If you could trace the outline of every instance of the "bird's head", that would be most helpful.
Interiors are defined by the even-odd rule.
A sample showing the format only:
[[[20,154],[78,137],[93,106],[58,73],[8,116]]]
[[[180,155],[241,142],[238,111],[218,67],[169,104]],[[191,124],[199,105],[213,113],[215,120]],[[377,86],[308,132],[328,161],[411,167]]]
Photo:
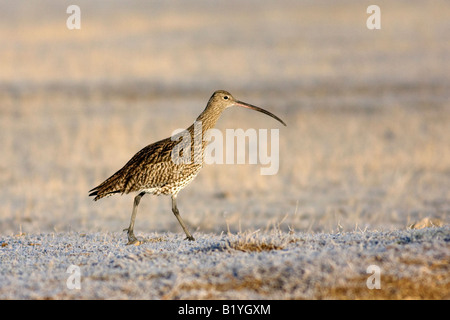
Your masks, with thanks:
[[[213,94],[209,100],[207,107],[213,108],[217,108],[219,113],[227,108],[235,106],[240,107],[246,108],[258,111],[267,115],[277,120],[286,126],[285,122],[283,121],[275,115],[268,111],[253,105],[237,100],[228,92],[224,90],[216,90]]]

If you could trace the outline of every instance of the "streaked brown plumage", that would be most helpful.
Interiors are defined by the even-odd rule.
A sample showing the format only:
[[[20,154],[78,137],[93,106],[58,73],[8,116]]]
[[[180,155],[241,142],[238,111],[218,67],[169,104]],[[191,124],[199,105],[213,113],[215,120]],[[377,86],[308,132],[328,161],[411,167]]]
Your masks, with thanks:
[[[211,96],[205,109],[187,130],[190,136],[191,146],[190,144],[191,161],[184,163],[172,157],[172,150],[182,142],[182,138],[176,136],[164,139],[147,146],[134,155],[122,168],[102,183],[91,190],[89,196],[95,196],[94,201],[116,193],[127,194],[134,191],[140,193],[135,197],[130,226],[123,231],[128,231],[128,244],[135,244],[139,242],[134,235],[134,222],[140,200],[147,192],[156,195],[172,195],[172,210],[190,241],[194,239],[185,225],[179,214],[176,203],[177,193],[196,177],[203,165],[203,153],[208,142],[202,139],[207,130],[213,128],[221,114],[227,108],[233,106],[239,106],[255,110],[266,114],[276,119],[285,125],[283,121],[268,111],[234,99],[230,93],[219,89]],[[201,140],[201,146],[194,143]],[[201,123],[201,131],[197,126]]]

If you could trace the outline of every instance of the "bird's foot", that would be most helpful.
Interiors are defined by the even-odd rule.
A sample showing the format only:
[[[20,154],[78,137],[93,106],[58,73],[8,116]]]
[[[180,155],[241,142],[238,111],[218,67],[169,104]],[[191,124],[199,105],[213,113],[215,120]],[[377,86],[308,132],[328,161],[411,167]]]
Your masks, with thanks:
[[[192,235],[190,235],[188,236],[183,240],[195,241],[195,239]]]
[[[131,245],[138,246],[144,243],[144,241],[141,241],[134,237],[135,238],[130,238],[129,236],[128,240],[127,245]]]
[[[133,245],[137,246],[143,243],[143,241],[138,240],[135,236],[133,230],[131,230],[128,228],[127,228],[122,231],[127,231],[128,241],[127,245]]]

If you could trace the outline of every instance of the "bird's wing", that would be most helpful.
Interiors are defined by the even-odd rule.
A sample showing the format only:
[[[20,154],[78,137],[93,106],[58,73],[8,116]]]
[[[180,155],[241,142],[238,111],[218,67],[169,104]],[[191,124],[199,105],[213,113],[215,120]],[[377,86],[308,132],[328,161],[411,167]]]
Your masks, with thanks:
[[[167,138],[154,143],[145,147],[138,152],[119,170],[114,174],[99,185],[91,190],[89,196],[96,196],[94,200],[97,200],[107,195],[114,193],[126,193],[138,190],[147,184],[152,177],[152,173],[156,177],[153,167],[158,166],[168,166],[171,161],[171,155],[172,149],[177,142]]]

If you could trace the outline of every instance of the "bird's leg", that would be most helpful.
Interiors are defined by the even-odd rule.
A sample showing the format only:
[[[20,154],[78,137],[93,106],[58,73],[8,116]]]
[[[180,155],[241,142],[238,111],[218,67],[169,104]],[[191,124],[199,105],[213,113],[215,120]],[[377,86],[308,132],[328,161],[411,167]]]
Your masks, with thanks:
[[[138,241],[134,234],[134,225],[137,212],[137,209],[141,199],[145,194],[145,192],[142,192],[139,194],[134,198],[133,209],[132,213],[129,227],[123,230],[123,231],[127,231],[128,238],[128,242],[127,245],[136,244]]]
[[[187,236],[185,240],[195,241],[194,237],[191,235],[186,226],[179,213],[179,211],[176,204],[176,195],[172,195],[172,210],[174,214],[184,231],[186,235]]]

